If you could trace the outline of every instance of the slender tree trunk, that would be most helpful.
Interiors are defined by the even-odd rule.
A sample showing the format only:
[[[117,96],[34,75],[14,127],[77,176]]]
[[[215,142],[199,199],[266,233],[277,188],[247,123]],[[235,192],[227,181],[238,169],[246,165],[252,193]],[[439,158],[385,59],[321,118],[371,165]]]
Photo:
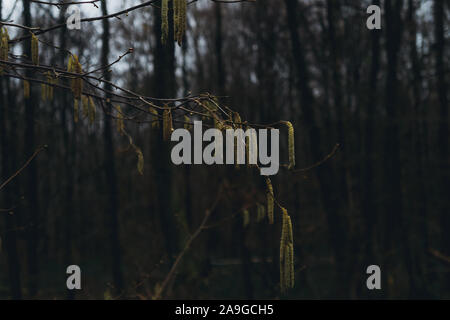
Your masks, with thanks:
[[[4,180],[13,174],[13,170],[12,166],[17,162],[11,160],[15,158],[15,152],[13,144],[10,144],[9,141],[14,141],[11,138],[7,128],[14,130],[11,123],[8,127],[7,114],[7,110],[12,108],[8,100],[6,88],[9,84],[8,78],[0,78],[0,155],[1,159],[0,178]],[[21,288],[20,269],[20,265],[17,248],[16,219],[16,215],[3,212],[5,224],[4,241],[4,245],[6,249],[8,271],[7,276],[9,283],[11,298],[16,300],[22,298]],[[2,191],[2,197],[0,197],[0,209],[7,209],[13,207],[12,200],[13,193],[10,185]],[[2,21],[2,7],[3,1],[0,0],[0,21]]]
[[[441,252],[447,256],[450,256],[450,235],[447,228],[450,224],[450,217],[448,205],[446,203],[450,186],[449,155],[449,139],[448,141],[449,132],[448,123],[449,119],[448,100],[447,96],[448,90],[446,78],[446,72],[449,66],[445,61],[445,55],[446,43],[444,22],[445,24],[444,3],[446,1],[435,0],[433,9],[434,13],[435,52],[435,71],[437,75],[437,87],[439,103],[439,117],[440,121],[438,129],[438,171],[440,183],[438,194],[440,213],[441,227]],[[450,276],[448,273],[444,278],[444,288],[449,289]]]
[[[58,99],[60,99],[60,106],[59,110],[60,116],[60,123],[63,134],[63,144],[61,147],[63,150],[64,166],[67,179],[63,179],[64,201],[63,213],[64,219],[62,246],[63,252],[62,258],[64,267],[74,264],[73,258],[72,241],[73,233],[72,231],[75,212],[74,211],[75,206],[73,200],[75,180],[74,176],[75,148],[76,124],[70,121],[72,117],[67,118],[67,113],[71,111],[67,107],[70,103],[66,90],[62,90],[58,95]],[[58,60],[62,67],[65,63],[65,50],[67,47],[67,28],[61,28],[59,35],[59,45],[61,49]],[[65,6],[60,10],[59,23],[64,23],[67,7]],[[75,290],[67,290],[67,299],[73,299],[75,295]],[[73,123],[73,130],[69,133],[70,122]]]
[[[285,0],[288,21],[287,21],[291,39],[292,50],[292,54],[295,59],[298,80],[297,81],[300,94],[300,101],[303,113],[303,124],[307,131],[310,142],[310,148],[312,156],[316,161],[322,159],[324,153],[320,148],[322,139],[314,113],[314,109],[315,101],[309,81],[310,77],[305,56],[305,51],[297,29],[297,0]],[[346,278],[346,260],[347,256],[346,247],[346,229],[347,227],[338,211],[342,206],[341,200],[333,188],[335,184],[336,180],[334,173],[329,164],[324,164],[317,172],[322,201],[327,219],[330,233],[330,241],[334,250],[337,267],[338,283],[339,289],[337,294],[343,295],[347,295],[348,291],[344,286],[350,286],[350,284],[342,281]]]
[[[40,217],[40,212],[38,191],[37,170],[37,166],[36,161],[32,161],[27,169],[27,185],[26,189],[27,209],[27,218],[30,226],[27,233],[27,247],[28,283],[29,290],[28,293],[31,298],[37,294],[38,286],[38,247],[39,243],[38,230],[38,225]],[[25,146],[26,154],[32,154],[36,148],[35,137],[35,111],[38,107],[38,100],[36,97],[34,87],[30,84],[31,89],[30,98],[25,100],[25,121],[26,125],[25,136]],[[23,7],[24,25],[29,26],[33,26],[32,22],[30,6],[31,2],[26,0],[22,1]],[[24,52],[30,61],[31,59],[31,45],[30,41],[24,41]],[[33,77],[33,71],[28,69],[26,72],[27,77]]]
[[[104,132],[105,150],[106,160],[105,158],[106,180],[108,191],[108,201],[106,215],[111,251],[113,280],[115,293],[120,294],[124,288],[123,283],[121,246],[120,245],[119,222],[118,214],[119,210],[119,206],[118,199],[119,195],[117,181],[114,148],[114,143],[112,131],[111,118],[105,113],[105,123]],[[110,26],[109,19],[103,19],[102,22],[103,27],[101,64],[104,66],[108,65],[108,59],[110,51]],[[107,1],[102,1],[101,6],[103,16],[108,14]],[[112,89],[110,85],[105,84],[104,88],[106,91],[106,97],[111,98],[109,93]],[[106,81],[111,81],[111,73],[106,70],[104,77]],[[107,114],[111,112],[112,107],[110,103],[106,103]]]
[[[364,143],[365,147],[363,160],[364,160],[362,191],[362,207],[366,233],[364,251],[365,256],[363,260],[366,267],[373,264],[377,264],[376,257],[374,249],[374,245],[377,240],[374,236],[374,229],[377,224],[377,213],[375,209],[375,201],[374,196],[376,193],[374,183],[374,170],[376,161],[374,149],[374,118],[377,113],[378,101],[378,77],[380,65],[380,40],[381,32],[378,30],[371,30],[371,63],[369,77],[369,91],[367,105],[367,110],[365,116],[365,130]],[[378,0],[374,1],[374,5],[380,5],[380,1]]]
[[[187,224],[191,233],[193,224],[193,216],[192,197],[193,197],[192,193],[191,176],[192,174],[190,165],[184,167],[185,192],[184,198],[185,206],[185,213]],[[182,46],[183,58],[182,73],[184,94],[186,95],[190,92],[190,88],[188,76],[187,63],[187,54],[188,44],[186,40]]]
[[[156,184],[158,208],[158,213],[167,253],[169,261],[173,261],[173,257],[177,250],[177,234],[174,227],[174,220],[172,206],[172,174],[170,165],[171,163],[169,145],[167,141],[163,141],[162,130],[159,130],[155,140],[154,153]],[[176,94],[175,67],[175,45],[173,41],[173,21],[171,12],[172,6],[170,3],[169,12],[169,35],[166,45],[161,42],[161,16],[159,7],[154,7],[154,15],[155,19],[154,26],[154,33],[156,41],[156,46],[154,56],[154,83],[153,87],[156,95],[162,98],[173,98]]]
[[[385,195],[385,221],[386,239],[384,248],[386,256],[391,252],[398,252],[399,256],[395,255],[386,259],[387,262],[385,268],[391,268],[401,260],[394,261],[398,258],[402,259],[407,272],[406,276],[410,284],[410,294],[416,293],[416,287],[415,280],[412,275],[412,265],[411,254],[409,246],[409,225],[403,216],[403,206],[402,179],[401,175],[402,169],[400,163],[400,123],[398,103],[398,70],[399,54],[403,31],[403,24],[401,14],[403,4],[403,0],[397,0],[395,1],[385,1],[386,31],[387,72],[386,81],[386,104],[387,126],[385,136],[385,160],[386,164],[384,185]]]
[[[413,143],[412,152],[416,155],[414,158],[414,166],[415,170],[411,174],[414,178],[412,198],[415,209],[414,211],[418,218],[411,229],[412,232],[418,235],[417,238],[411,245],[414,249],[412,256],[414,263],[413,275],[417,286],[417,292],[419,295],[413,298],[429,298],[428,287],[430,277],[426,272],[429,266],[427,262],[427,252],[429,248],[428,231],[428,216],[427,212],[428,194],[427,192],[423,158],[424,150],[423,126],[427,124],[422,123],[423,114],[422,110],[422,92],[423,92],[421,68],[420,61],[417,50],[417,34],[416,11],[416,0],[408,0],[408,7],[409,39],[409,54],[412,67],[412,83],[414,114],[410,129]]]

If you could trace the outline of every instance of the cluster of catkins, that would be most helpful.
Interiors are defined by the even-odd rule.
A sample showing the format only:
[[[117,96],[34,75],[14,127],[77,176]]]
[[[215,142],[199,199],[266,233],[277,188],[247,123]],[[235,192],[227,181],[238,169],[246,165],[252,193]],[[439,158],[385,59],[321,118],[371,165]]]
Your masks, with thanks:
[[[161,7],[161,30],[162,34],[161,39],[163,43],[166,43],[169,33],[169,1],[171,1],[173,6],[172,8],[173,18],[174,41],[175,41],[181,46],[182,42],[186,29],[187,20],[186,16],[187,12],[187,0],[162,0]]]

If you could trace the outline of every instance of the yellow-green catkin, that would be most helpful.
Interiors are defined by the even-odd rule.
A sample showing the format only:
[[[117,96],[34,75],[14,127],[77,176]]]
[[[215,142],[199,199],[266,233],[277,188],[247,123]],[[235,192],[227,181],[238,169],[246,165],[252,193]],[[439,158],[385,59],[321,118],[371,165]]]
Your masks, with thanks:
[[[250,215],[248,210],[246,208],[243,212],[243,226],[246,227],[249,225],[250,221]]]
[[[149,111],[152,115],[152,120],[151,124],[152,128],[159,128],[159,122],[158,113],[156,109],[152,107],[149,107]]]
[[[30,97],[30,85],[29,81],[25,80],[23,81],[24,97],[25,99],[29,99]]]
[[[191,130],[192,128],[191,121],[189,117],[185,115],[184,118],[184,128],[187,130]]]
[[[137,169],[140,175],[143,175],[144,169],[144,157],[142,152],[141,149],[135,146],[135,150],[137,154],[138,158],[137,167]]]
[[[0,28],[0,60],[8,61],[9,46],[9,42],[8,44],[9,38],[7,27],[3,28],[4,27]],[[0,68],[0,74],[4,73],[3,72],[3,68],[1,66]]]
[[[179,20],[178,35],[177,40],[179,45],[181,46],[182,44],[183,38],[185,34],[186,30],[187,20],[187,1],[185,0],[178,0],[180,1],[179,10]]]
[[[280,240],[280,263],[284,262],[283,261],[286,243],[287,243],[288,235],[288,220],[287,222],[288,215],[286,209],[282,208],[282,228]]]
[[[286,217],[283,212],[282,219],[282,228],[280,242],[280,259],[279,263],[280,277],[280,286],[282,291],[286,290],[285,289],[285,275],[286,277],[285,268],[285,249],[286,229]]]
[[[179,12],[180,0],[173,0],[173,21],[174,37],[174,41],[177,41],[177,38],[179,26]]]
[[[236,129],[237,128],[242,128],[242,121],[240,116],[238,112],[235,112],[234,114],[233,121]]]
[[[79,101],[78,99],[74,99],[74,121],[76,124],[79,120]]]
[[[287,121],[285,123],[288,129],[288,140],[289,160],[289,165],[288,169],[291,169],[295,167],[295,149],[294,132],[294,128],[291,122]]]
[[[169,0],[162,0],[161,7],[161,18],[162,22],[161,23],[161,40],[163,44],[165,44],[167,40],[169,32],[168,11],[168,6]]]
[[[295,281],[294,262],[294,256],[293,243],[289,243],[288,248],[288,252],[290,259],[289,258],[290,276],[290,282],[288,285],[288,287],[293,288],[294,286]]]
[[[52,101],[54,97],[54,85],[58,84],[57,83],[57,79],[53,77],[52,76],[50,72],[47,72],[46,74],[46,78],[48,83],[46,86],[46,96],[48,100]]]
[[[223,130],[224,126],[223,122],[219,119],[218,118],[214,118],[214,128],[218,129],[219,130]]]
[[[88,113],[90,124],[93,124],[95,122],[96,110],[96,106],[94,102],[92,97],[90,95],[88,103]]]
[[[270,178],[266,178],[267,192],[266,190],[267,200],[267,213],[270,225],[274,223],[274,196],[272,184]]]
[[[81,99],[82,103],[82,113],[84,118],[88,117],[89,113],[89,99],[86,95],[82,95]]]
[[[185,0],[173,0],[173,15],[174,37],[174,41],[176,41],[180,46],[182,45],[182,41],[186,30],[187,18],[186,19],[187,11],[187,1]]]
[[[74,59],[72,55],[69,58],[67,70],[69,72],[73,72],[73,67]]]
[[[163,113],[163,140],[166,141],[170,140],[170,137],[173,129],[172,118],[171,112],[169,108],[166,107],[166,108]]]
[[[124,133],[124,119],[123,114],[120,106],[115,106],[117,113],[116,126],[117,124],[117,130],[122,136]]]
[[[0,51],[0,59],[3,60],[8,60],[9,46],[9,36],[7,28],[6,27],[4,28],[0,28],[0,38],[1,36],[0,46],[1,50]]]
[[[259,203],[257,205],[257,222],[260,222],[264,219],[265,215],[265,207]]]
[[[75,78],[71,80],[71,88],[74,95],[75,99],[81,99],[81,95],[83,90],[83,81],[81,77],[75,77]],[[68,71],[74,73],[78,74],[82,74],[82,66],[77,56],[73,55],[74,56],[70,56],[68,66]]]
[[[46,72],[46,77],[47,83],[43,84],[41,84],[41,98],[44,102],[48,100],[52,101],[53,99],[53,84],[55,84],[55,82],[52,77],[50,72]]]
[[[47,99],[47,85],[45,84],[41,84],[41,98],[44,103]]]
[[[281,208],[282,212],[282,227],[280,243],[280,284],[282,291],[286,291],[288,288],[292,288],[294,285],[294,262],[293,243],[293,239],[292,222],[290,216],[285,208]]]
[[[39,41],[37,37],[32,33],[31,38],[31,47],[32,61],[34,65],[39,65]]]

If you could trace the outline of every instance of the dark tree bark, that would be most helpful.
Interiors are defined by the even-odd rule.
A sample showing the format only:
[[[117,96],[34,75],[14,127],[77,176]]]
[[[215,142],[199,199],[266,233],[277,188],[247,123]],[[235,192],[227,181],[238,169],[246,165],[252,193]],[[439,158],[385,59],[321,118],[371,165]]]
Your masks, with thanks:
[[[374,171],[376,162],[374,144],[374,119],[379,110],[377,110],[378,104],[378,77],[380,66],[380,42],[381,32],[378,30],[371,30],[371,63],[369,77],[369,92],[365,117],[364,155],[363,160],[364,160],[362,190],[362,207],[366,233],[364,251],[365,256],[363,259],[365,266],[376,264],[376,257],[374,249],[374,244],[376,240],[374,236],[374,228],[378,221],[374,198],[376,192],[374,182]],[[380,5],[380,1],[376,0],[373,5]]]
[[[32,161],[27,169],[26,199],[27,201],[27,218],[30,226],[27,232],[27,255],[28,277],[28,285],[29,289],[28,293],[31,298],[37,294],[38,286],[38,250],[39,244],[38,229],[38,225],[40,217],[40,208],[38,191],[37,166],[36,161]],[[25,149],[27,154],[33,153],[36,148],[35,135],[35,111],[38,107],[39,102],[35,94],[34,86],[30,83],[30,98],[25,100],[25,121],[26,125],[25,134]],[[22,0],[23,8],[24,25],[29,26],[33,26],[30,7],[31,2],[26,0]],[[31,59],[31,41],[24,41],[24,52],[30,61]],[[29,68],[26,72],[27,77],[33,77],[33,72]]]
[[[174,227],[174,220],[172,208],[172,178],[170,152],[168,141],[163,141],[162,128],[158,132],[155,140],[155,145],[152,149],[154,154],[157,197],[157,203],[158,213],[165,244],[167,254],[170,261],[173,261],[173,257],[177,250],[177,234]],[[173,98],[176,94],[175,67],[175,45],[173,40],[173,21],[171,12],[173,6],[169,4],[169,35],[166,45],[161,42],[161,16],[159,7],[154,7],[154,15],[155,19],[154,26],[154,33],[156,44],[154,55],[154,82],[153,87],[154,95],[163,98]]]
[[[119,194],[118,190],[113,138],[111,118],[105,113],[104,128],[105,154],[106,156],[105,161],[106,179],[108,194],[108,200],[107,209],[105,214],[107,221],[111,251],[113,280],[114,282],[114,289],[117,294],[120,294],[124,288],[123,284],[122,263],[122,256],[120,243],[119,222],[118,214],[119,212],[119,204],[118,200]],[[103,26],[101,64],[104,66],[108,65],[110,49],[110,24],[108,18],[101,21]],[[103,0],[101,4],[102,14],[108,15],[107,3]],[[111,98],[109,93],[112,89],[110,85],[106,83],[104,87],[106,91],[106,97]],[[106,70],[104,77],[106,81],[111,82],[111,73]],[[106,106],[107,113],[111,112],[112,108],[111,104],[107,103]]]
[[[1,159],[0,176],[2,180],[6,179],[13,174],[13,165],[16,165],[15,158],[15,151],[14,144],[9,143],[12,141],[10,133],[7,128],[14,130],[14,126],[7,126],[9,118],[8,109],[11,110],[14,102],[10,100],[11,95],[6,93],[10,82],[7,78],[0,78],[0,155]],[[18,255],[17,246],[16,219],[16,215],[3,212],[5,224],[4,239],[4,245],[6,249],[7,261],[7,276],[9,283],[11,298],[16,300],[22,298],[20,272],[20,263]],[[11,186],[7,186],[2,192],[0,199],[0,209],[7,209],[13,206],[12,200],[14,193]],[[0,21],[2,21],[2,9],[3,1],[0,0]]]
[[[450,217],[448,205],[446,203],[450,186],[449,155],[449,142],[448,138],[449,134],[448,121],[449,117],[447,92],[448,92],[446,77],[446,71],[448,71],[448,64],[445,60],[446,41],[445,36],[445,22],[444,1],[435,0],[433,9],[434,13],[435,58],[435,70],[437,77],[437,89],[439,104],[439,118],[440,120],[438,130],[438,168],[437,172],[439,177],[438,206],[440,210],[441,230],[441,250],[446,256],[450,256],[450,235],[447,228],[450,224]],[[444,275],[444,288],[449,289],[450,275]]]
[[[62,259],[64,267],[74,264],[72,243],[73,231],[72,233],[75,212],[75,208],[73,198],[75,186],[74,168],[75,162],[76,145],[75,141],[76,133],[76,124],[72,121],[73,117],[67,117],[67,113],[71,114],[69,107],[72,103],[68,98],[67,92],[64,90],[59,92],[58,97],[60,104],[59,110],[60,118],[60,123],[63,138],[62,140],[63,144],[61,147],[63,151],[64,166],[66,175],[66,179],[64,179],[62,188],[64,191],[63,196],[64,200],[63,208],[64,224],[62,228],[63,232],[62,247],[63,250]],[[59,35],[59,45],[62,50],[59,55],[58,60],[62,67],[65,63],[65,53],[64,49],[66,49],[68,36],[66,28],[61,28]],[[67,6],[62,6],[59,17],[59,23],[64,23],[66,19],[65,15],[67,11]],[[67,299],[73,299],[75,295],[75,290],[67,290]],[[73,126],[68,125],[72,122]],[[71,131],[68,130],[72,127]]]
[[[412,150],[415,155],[413,164],[415,169],[412,173],[414,178],[413,202],[415,206],[414,214],[417,215],[419,223],[414,223],[414,227],[409,230],[418,235],[417,240],[410,244],[415,249],[412,253],[413,262],[413,274],[419,295],[415,298],[430,298],[428,288],[431,277],[426,271],[430,266],[427,261],[427,252],[429,249],[428,222],[429,220],[427,212],[428,198],[428,192],[426,186],[424,163],[424,155],[426,151],[424,146],[425,142],[424,134],[426,123],[424,120],[425,114],[423,111],[422,96],[423,88],[422,84],[423,80],[421,69],[422,68],[417,49],[417,24],[416,20],[417,0],[408,0],[408,7],[409,39],[409,57],[411,62],[412,70],[413,111],[414,117],[411,126],[411,139],[413,142]]]
[[[439,113],[440,122],[438,130],[439,169],[438,171],[441,177],[441,181],[440,192],[442,204],[441,212],[442,226],[450,226],[450,218],[448,210],[444,203],[449,187],[449,172],[448,165],[449,153],[448,138],[449,134],[448,125],[448,102],[447,93],[448,89],[446,81],[446,67],[448,67],[445,61],[445,49],[446,44],[444,23],[445,19],[444,12],[444,1],[435,0],[433,9],[434,13],[434,20],[435,46],[436,64],[435,68],[437,77],[437,89],[440,108]],[[446,255],[450,257],[450,235],[448,231],[443,229],[441,232],[442,236],[443,250]]]
[[[319,161],[323,156],[320,146],[322,141],[321,135],[314,112],[315,101],[310,83],[310,75],[305,56],[305,50],[297,30],[298,23],[297,16],[297,0],[285,0],[287,15],[287,21],[291,39],[292,55],[296,64],[298,89],[300,93],[301,106],[303,114],[302,123],[307,130],[310,146],[311,153],[314,159]],[[337,274],[339,279],[346,279],[346,260],[347,256],[346,252],[347,240],[346,242],[347,227],[345,222],[339,212],[342,204],[337,192],[333,188],[335,185],[336,179],[333,171],[329,164],[324,164],[317,172],[322,199],[330,233],[330,241],[335,253],[337,268]],[[346,296],[348,289],[340,287],[338,293]],[[349,286],[351,284],[342,282]]]
[[[385,134],[385,144],[384,157],[386,164],[384,185],[383,186],[385,202],[385,226],[386,235],[384,247],[386,253],[392,250],[398,250],[399,254],[398,258],[402,259],[406,269],[408,278],[410,283],[410,294],[413,295],[417,290],[415,280],[412,275],[412,263],[409,245],[408,233],[409,223],[403,216],[402,172],[400,161],[400,130],[398,98],[398,64],[403,32],[403,23],[401,14],[404,2],[400,0],[394,1],[385,1],[386,31],[386,42],[387,64],[386,87],[385,93],[386,105],[387,124]],[[397,256],[393,257],[386,257],[386,268],[390,268],[396,263],[398,263]]]

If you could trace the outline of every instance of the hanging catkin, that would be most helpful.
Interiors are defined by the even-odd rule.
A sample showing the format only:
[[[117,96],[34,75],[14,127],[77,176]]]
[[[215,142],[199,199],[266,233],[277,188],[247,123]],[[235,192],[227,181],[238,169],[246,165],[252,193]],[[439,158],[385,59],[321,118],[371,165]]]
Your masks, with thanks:
[[[161,26],[161,40],[163,44],[165,44],[168,38],[169,29],[168,14],[168,6],[169,0],[162,0],[161,9],[161,21],[162,19]]]
[[[82,113],[84,118],[88,117],[89,113],[89,100],[87,96],[83,95],[82,95],[81,99],[82,103]]]
[[[58,84],[57,83],[57,79],[53,77],[52,76],[50,72],[47,72],[46,74],[47,82],[50,83],[46,85],[46,97],[51,101],[53,100],[54,96],[54,85]]]
[[[9,36],[7,28],[1,28],[0,31],[1,40],[0,47],[1,45],[0,55],[0,59],[3,60],[8,60],[9,45],[8,40],[9,42]]]
[[[31,38],[31,47],[32,61],[34,65],[39,65],[39,41],[37,37],[32,33]]]
[[[45,84],[41,84],[41,98],[44,103],[47,99],[47,85]]]
[[[159,122],[158,113],[155,108],[151,107],[149,107],[149,112],[153,115],[152,119],[153,119],[151,124],[152,128],[159,128]]]
[[[286,271],[285,266],[285,248],[286,232],[287,234],[286,227],[287,227],[286,222],[286,217],[284,213],[282,215],[282,228],[280,242],[280,259],[279,263],[280,277],[280,286],[282,291],[284,291],[286,273],[284,272]]]
[[[280,282],[281,290],[284,291],[288,288],[292,288],[294,285],[294,264],[293,243],[293,239],[292,222],[290,216],[285,208],[281,208],[282,212],[282,227],[280,243]]]
[[[174,41],[176,41],[180,46],[182,45],[182,41],[186,30],[187,20],[187,4],[186,0],[173,0],[173,21],[174,37]]]
[[[180,1],[179,8],[179,20],[178,35],[177,39],[180,46],[182,45],[183,38],[186,31],[187,17],[187,4],[186,0],[178,0]]]
[[[295,167],[295,151],[294,132],[294,128],[291,122],[287,121],[285,121],[285,123],[288,129],[288,140],[289,160],[289,165],[288,169],[291,169]]]
[[[270,178],[266,178],[267,192],[266,190],[267,200],[267,212],[270,225],[274,223],[274,196],[272,184]]]
[[[294,263],[294,256],[293,243],[289,243],[288,248],[289,259],[290,275],[290,282],[287,287],[292,288],[294,287],[295,280]]]
[[[244,228],[248,226],[250,222],[250,215],[248,210],[246,208],[243,212],[243,226]]]
[[[125,132],[124,131],[124,125],[123,114],[120,106],[115,106],[117,113],[116,126],[117,124],[117,130],[122,136]]]
[[[24,97],[25,99],[29,99],[30,97],[30,83],[26,80],[23,81]]]
[[[242,128],[242,121],[240,116],[238,112],[235,112],[234,114],[233,121],[236,129],[237,128]]]
[[[169,140],[173,129],[172,124],[172,117],[170,109],[167,106],[163,113],[163,139],[164,141],[168,141]]]
[[[82,78],[78,76],[71,80],[71,88],[74,95],[75,99],[81,99],[81,95],[83,90],[83,82]],[[78,74],[82,74],[82,66],[77,56],[73,55],[74,56],[70,56],[68,66],[68,71],[74,73]]]
[[[88,112],[90,124],[93,124],[95,122],[96,108],[95,104],[92,97],[90,95],[88,105]]]
[[[2,27],[1,29],[0,27],[0,60],[3,60],[7,61],[8,59],[9,45],[8,40],[9,42],[9,37],[7,29]],[[0,66],[0,76],[3,72],[3,67]]]
[[[141,149],[135,146],[135,150],[137,154],[138,157],[137,168],[140,175],[143,175],[144,169],[144,157],[142,152]]]
[[[77,123],[79,119],[79,101],[78,99],[74,99],[74,122]]]
[[[287,222],[288,215],[286,209],[282,208],[282,228],[280,240],[280,263],[284,262],[283,261],[285,251],[285,247],[287,242],[288,234],[288,220]]]
[[[265,207],[259,203],[257,205],[257,222],[260,222],[264,219],[265,215]]]
[[[185,115],[184,118],[184,128],[187,130],[191,130],[192,128],[191,121],[189,117]]]
[[[74,71],[73,70],[73,66],[74,60],[72,54],[69,58],[67,71],[70,72]]]
[[[1,29],[0,27],[0,60],[4,60],[7,61],[8,59],[9,45],[8,40],[9,42],[9,37],[7,29],[2,27]],[[0,74],[4,73],[3,72],[3,68],[1,66],[0,68]]]
[[[177,41],[177,38],[179,26],[179,12],[180,0],[173,0],[173,21],[174,37],[174,41]]]

